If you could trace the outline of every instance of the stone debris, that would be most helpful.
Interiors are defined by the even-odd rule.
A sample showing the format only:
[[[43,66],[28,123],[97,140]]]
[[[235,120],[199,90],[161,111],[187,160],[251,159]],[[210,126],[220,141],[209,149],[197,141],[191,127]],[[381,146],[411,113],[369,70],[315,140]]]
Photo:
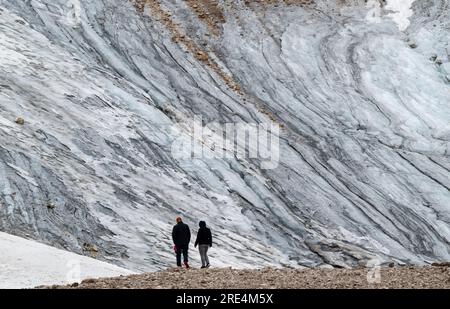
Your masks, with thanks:
[[[376,270],[367,268],[345,269],[291,269],[265,268],[257,270],[243,270],[227,268],[198,270],[194,269],[171,269],[164,271],[139,275],[123,276],[115,278],[101,279],[88,279],[78,284],[63,286],[53,286],[44,288],[65,289],[75,288],[80,289],[202,289],[260,289],[264,288],[283,289],[361,289],[374,288],[378,289],[419,288],[439,288],[450,289],[450,262],[440,267],[382,267],[378,276],[371,276]]]

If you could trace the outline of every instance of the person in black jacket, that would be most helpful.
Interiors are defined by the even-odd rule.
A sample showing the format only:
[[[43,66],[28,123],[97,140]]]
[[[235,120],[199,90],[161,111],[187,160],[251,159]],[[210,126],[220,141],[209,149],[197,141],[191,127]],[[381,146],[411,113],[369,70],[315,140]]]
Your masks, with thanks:
[[[212,236],[211,231],[210,229],[206,227],[206,222],[204,221],[200,221],[199,225],[200,229],[198,231],[197,237],[195,242],[195,246],[196,248],[198,244],[199,246],[199,252],[201,257],[202,267],[200,268],[206,268],[210,267],[209,259],[207,253],[209,248],[212,247]]]
[[[182,267],[181,262],[181,254],[183,254],[183,259],[185,267],[189,269],[188,258],[188,251],[191,235],[190,230],[188,225],[183,223],[181,216],[176,219],[177,224],[173,228],[172,233],[172,237],[174,245],[174,249],[176,254],[177,267]]]

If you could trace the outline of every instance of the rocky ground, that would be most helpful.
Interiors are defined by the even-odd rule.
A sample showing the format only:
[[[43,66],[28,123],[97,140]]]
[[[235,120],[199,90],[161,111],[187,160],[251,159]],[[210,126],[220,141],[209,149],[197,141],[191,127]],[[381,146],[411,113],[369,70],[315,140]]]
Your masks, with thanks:
[[[353,269],[282,269],[266,268],[258,270],[240,270],[228,268],[199,270],[172,269],[160,272],[105,279],[88,279],[79,284],[74,284],[70,286],[53,286],[48,288],[106,289],[186,289],[201,289],[205,288],[218,289],[264,289],[268,288],[283,289],[310,289],[314,288],[325,289],[344,288],[342,289],[367,288],[450,288],[450,264],[444,264],[439,266],[425,267],[382,267],[379,272],[379,277],[373,270],[365,268]],[[378,282],[370,283],[378,278]]]

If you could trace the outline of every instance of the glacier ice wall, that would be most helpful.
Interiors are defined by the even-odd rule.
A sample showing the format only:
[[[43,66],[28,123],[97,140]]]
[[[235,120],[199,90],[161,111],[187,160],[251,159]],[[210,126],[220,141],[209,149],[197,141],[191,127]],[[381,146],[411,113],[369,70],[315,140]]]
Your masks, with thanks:
[[[198,219],[207,220],[215,235],[215,245],[211,253],[215,265],[245,267],[270,266],[357,266],[373,259],[419,264],[450,259],[450,159],[450,55],[449,0],[413,1],[407,29],[401,27],[382,3],[372,19],[366,1],[307,1],[55,0],[0,0],[0,230],[46,242],[52,245],[104,259],[135,270],[152,271],[172,265],[170,232],[175,217],[180,213],[195,232]],[[206,123],[276,123],[281,125],[280,160],[277,169],[263,170],[256,160],[238,158],[181,160],[170,154],[173,141],[190,138],[189,125],[197,114]],[[17,116],[26,120],[23,125],[15,123]]]

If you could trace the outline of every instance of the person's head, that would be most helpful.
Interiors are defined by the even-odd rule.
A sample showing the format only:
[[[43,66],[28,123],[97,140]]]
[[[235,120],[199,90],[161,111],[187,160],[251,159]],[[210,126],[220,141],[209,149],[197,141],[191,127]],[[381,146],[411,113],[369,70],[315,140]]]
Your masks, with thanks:
[[[206,227],[206,222],[204,221],[200,221],[199,223],[199,227],[202,228]]]
[[[181,217],[177,217],[176,219],[176,223],[181,223],[182,222],[182,218]]]

